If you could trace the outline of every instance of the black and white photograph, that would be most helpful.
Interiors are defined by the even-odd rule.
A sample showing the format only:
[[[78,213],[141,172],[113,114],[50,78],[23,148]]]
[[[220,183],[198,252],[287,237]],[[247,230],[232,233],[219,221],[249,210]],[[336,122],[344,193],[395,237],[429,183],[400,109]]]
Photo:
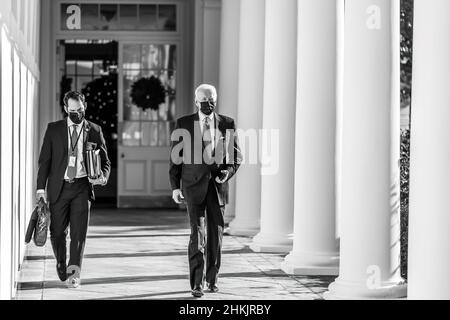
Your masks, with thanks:
[[[169,319],[274,319],[282,316],[276,302],[294,307],[305,301],[356,300],[361,301],[450,300],[450,217],[447,206],[450,195],[450,37],[449,0],[0,0],[0,300],[66,300],[163,301]]]

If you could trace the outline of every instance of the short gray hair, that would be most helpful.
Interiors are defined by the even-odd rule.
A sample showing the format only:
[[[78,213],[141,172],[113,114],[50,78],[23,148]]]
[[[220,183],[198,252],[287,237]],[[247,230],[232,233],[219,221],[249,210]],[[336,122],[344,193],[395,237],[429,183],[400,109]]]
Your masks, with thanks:
[[[207,91],[211,92],[211,94],[215,101],[216,99],[217,101],[217,93],[216,89],[213,85],[207,84],[202,84],[198,86],[195,91],[195,99],[197,99],[198,93],[201,91]]]

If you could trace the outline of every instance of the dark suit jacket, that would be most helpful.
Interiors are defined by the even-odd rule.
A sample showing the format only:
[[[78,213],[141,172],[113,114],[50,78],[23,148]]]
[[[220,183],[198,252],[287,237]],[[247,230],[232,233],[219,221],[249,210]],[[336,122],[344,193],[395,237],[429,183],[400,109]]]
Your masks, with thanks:
[[[199,204],[205,199],[207,192],[210,179],[214,179],[214,185],[218,194],[219,205],[225,205],[228,201],[228,181],[237,171],[242,161],[242,157],[238,142],[234,120],[231,118],[221,115],[215,113],[215,127],[216,131],[214,155],[215,159],[213,164],[202,162],[202,135],[200,130],[199,117],[197,113],[177,119],[176,126],[172,139],[172,143],[169,174],[172,190],[181,189],[186,200],[189,203]],[[215,178],[220,175],[221,170],[228,170],[230,174],[227,181],[222,184],[215,182]]]
[[[65,173],[68,163],[68,134],[67,119],[49,123],[45,135],[39,158],[39,166],[37,180],[37,190],[47,188],[47,198],[50,203],[56,202],[61,192]],[[107,180],[109,178],[110,170],[110,161],[108,157],[104,138],[100,126],[91,122],[86,120],[83,145],[83,156],[85,163],[85,168],[87,168],[86,146],[87,142],[96,143],[96,149],[100,149],[101,165],[101,169]],[[94,188],[90,184],[90,199],[95,200]]]

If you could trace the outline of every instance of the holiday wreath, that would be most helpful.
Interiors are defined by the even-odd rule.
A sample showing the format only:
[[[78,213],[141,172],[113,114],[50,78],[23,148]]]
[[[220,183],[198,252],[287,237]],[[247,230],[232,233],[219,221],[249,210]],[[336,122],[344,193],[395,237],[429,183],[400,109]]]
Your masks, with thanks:
[[[166,91],[160,79],[153,76],[149,77],[145,77],[141,78],[133,83],[131,87],[131,91],[130,96],[134,104],[145,111],[147,109],[158,110],[160,104],[165,102],[166,95]]]

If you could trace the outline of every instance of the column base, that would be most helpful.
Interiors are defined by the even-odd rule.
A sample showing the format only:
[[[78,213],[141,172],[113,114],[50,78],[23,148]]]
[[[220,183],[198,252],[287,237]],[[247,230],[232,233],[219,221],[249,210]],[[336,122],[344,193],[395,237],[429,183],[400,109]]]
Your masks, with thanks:
[[[252,237],[256,235],[260,230],[259,220],[257,221],[252,221],[244,220],[237,218],[232,221],[231,222],[229,226],[229,234],[235,236],[241,236]]]
[[[281,264],[281,268],[285,273],[293,275],[318,276],[337,276],[339,273],[339,257],[337,253],[338,252],[310,254],[301,252],[291,252]]]
[[[328,300],[355,300],[384,299],[389,300],[406,298],[407,294],[407,285],[404,281],[388,281],[382,282],[378,288],[372,289],[368,289],[366,282],[349,282],[338,279],[335,282],[331,283],[328,291],[324,294],[324,298]]]
[[[254,252],[277,253],[287,253],[292,250],[293,240],[287,235],[280,235],[260,233],[254,237],[252,243],[250,247]]]
[[[227,224],[231,223],[235,218],[235,213],[233,212],[225,212],[224,217],[224,223]]]

